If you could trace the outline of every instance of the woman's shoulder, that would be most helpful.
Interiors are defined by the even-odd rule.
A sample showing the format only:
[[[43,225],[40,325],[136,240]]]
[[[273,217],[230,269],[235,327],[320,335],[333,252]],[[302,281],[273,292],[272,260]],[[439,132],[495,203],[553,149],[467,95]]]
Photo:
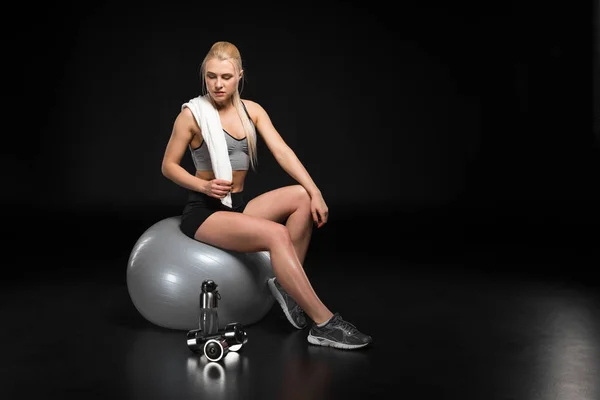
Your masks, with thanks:
[[[246,99],[241,99],[243,104],[244,104],[249,113],[254,116],[265,112],[264,108],[257,102],[252,100]]]
[[[188,107],[183,107],[180,111],[176,118],[177,121],[180,121],[188,124],[194,121],[194,116],[190,108]]]
[[[200,133],[200,128],[192,112],[189,107],[183,107],[175,119],[175,125],[180,129],[184,129],[196,133]]]
[[[257,102],[249,99],[243,98],[241,100],[243,104],[247,107],[251,107],[253,108],[257,106],[258,104]]]

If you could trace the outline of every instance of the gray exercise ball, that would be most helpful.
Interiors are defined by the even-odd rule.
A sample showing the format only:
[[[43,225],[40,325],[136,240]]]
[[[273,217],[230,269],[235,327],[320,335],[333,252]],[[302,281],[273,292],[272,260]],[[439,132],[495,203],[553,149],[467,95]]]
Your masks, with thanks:
[[[269,253],[265,251],[253,253],[239,253],[218,248],[187,237],[179,228],[181,216],[173,216],[159,221],[146,230],[139,238],[132,249],[128,262],[126,276],[128,292],[134,305],[143,317],[154,324],[166,328],[181,330],[199,329],[199,313],[201,285],[204,280],[209,279],[215,282],[221,298],[218,303],[219,328],[224,329],[228,323],[238,322],[246,326],[261,320],[274,304],[274,299],[268,288],[267,280],[274,276]]]

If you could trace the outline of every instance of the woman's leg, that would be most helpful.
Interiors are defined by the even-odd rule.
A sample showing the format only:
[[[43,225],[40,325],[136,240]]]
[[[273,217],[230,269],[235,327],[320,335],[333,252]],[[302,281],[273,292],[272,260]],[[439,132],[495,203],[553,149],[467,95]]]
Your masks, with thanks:
[[[274,273],[283,287],[314,322],[319,323],[326,321],[334,314],[324,305],[316,294],[309,281],[298,257],[288,228],[282,224],[260,217],[234,212],[218,211],[207,218],[198,229],[195,234],[195,239],[214,246],[233,251],[246,252],[269,251]]]
[[[285,224],[288,230],[299,260],[303,265],[312,235],[313,224],[310,206],[310,196],[301,185],[294,185],[277,189],[264,193],[249,201],[244,211],[244,214],[258,217]]]

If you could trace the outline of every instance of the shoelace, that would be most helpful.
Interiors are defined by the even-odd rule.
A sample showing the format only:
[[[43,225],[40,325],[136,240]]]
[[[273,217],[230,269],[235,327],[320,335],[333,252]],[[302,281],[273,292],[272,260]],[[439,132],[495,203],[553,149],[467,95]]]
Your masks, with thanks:
[[[303,316],[305,313],[303,309],[297,304],[296,304],[294,308],[297,312],[298,316]]]
[[[291,302],[296,305],[292,308],[299,308],[297,309],[301,312],[303,312],[303,311],[300,307],[295,301],[283,288],[277,281],[275,281],[278,288],[278,289],[283,296],[286,300],[286,303]]]
[[[340,327],[346,332],[350,335],[354,335],[354,334],[358,333],[358,331],[356,327],[352,324],[344,320],[343,320],[341,316],[337,316],[339,317],[337,321],[336,320],[336,325]]]

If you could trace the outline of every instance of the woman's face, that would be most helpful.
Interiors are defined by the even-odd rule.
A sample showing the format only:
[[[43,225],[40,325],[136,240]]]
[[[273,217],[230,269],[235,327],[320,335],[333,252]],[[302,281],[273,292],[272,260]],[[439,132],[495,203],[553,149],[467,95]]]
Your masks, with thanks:
[[[241,78],[241,74],[236,74],[233,64],[229,60],[222,61],[214,58],[206,62],[205,81],[209,94],[216,103],[223,103],[229,100],[237,89],[239,80]]]

